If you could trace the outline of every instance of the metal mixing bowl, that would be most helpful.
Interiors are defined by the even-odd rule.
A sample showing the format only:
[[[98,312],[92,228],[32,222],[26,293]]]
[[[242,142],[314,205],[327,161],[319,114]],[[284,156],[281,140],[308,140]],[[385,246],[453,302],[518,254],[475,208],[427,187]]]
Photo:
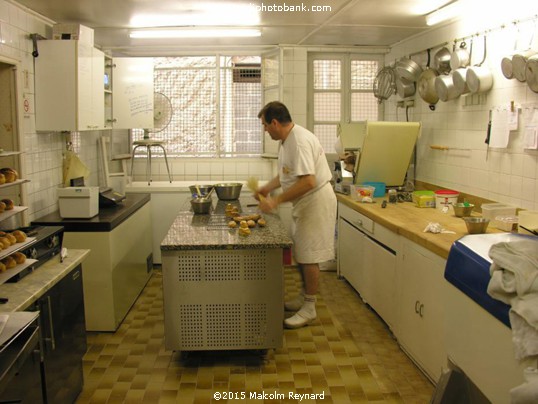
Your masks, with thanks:
[[[469,234],[480,234],[485,233],[490,221],[489,219],[480,217],[463,217],[464,222],[465,221],[467,228]]]
[[[208,214],[210,211],[212,205],[212,201],[211,198],[205,199],[194,198],[189,202],[191,202],[191,206],[194,213],[197,214]]]
[[[475,204],[455,203],[457,204],[452,204],[454,211],[456,217],[464,217],[471,216],[471,212],[473,211],[474,205]]]
[[[215,190],[219,199],[222,200],[235,200],[239,198],[242,186],[242,183],[220,183],[214,185]]]
[[[195,185],[197,184],[189,186],[189,189],[191,193],[191,195],[201,196],[205,196],[209,194],[209,192],[213,189],[213,185]]]

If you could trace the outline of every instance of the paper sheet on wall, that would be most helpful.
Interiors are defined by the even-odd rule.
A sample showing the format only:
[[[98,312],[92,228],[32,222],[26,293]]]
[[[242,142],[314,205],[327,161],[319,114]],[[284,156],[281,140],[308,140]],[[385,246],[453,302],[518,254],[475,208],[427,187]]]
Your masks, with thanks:
[[[508,144],[510,128],[509,123],[509,110],[492,110],[492,120],[490,140],[489,146],[493,148],[506,148]]]
[[[529,120],[525,127],[523,140],[525,149],[538,149],[538,110],[533,109],[532,114],[529,114]]]
[[[510,131],[514,131],[518,129],[518,118],[519,116],[518,109],[516,109],[512,111],[508,111],[508,126]]]

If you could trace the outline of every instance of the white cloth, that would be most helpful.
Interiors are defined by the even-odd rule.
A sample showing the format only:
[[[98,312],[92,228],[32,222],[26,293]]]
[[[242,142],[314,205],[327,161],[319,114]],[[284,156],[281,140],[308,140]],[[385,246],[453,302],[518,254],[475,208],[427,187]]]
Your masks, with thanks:
[[[298,263],[304,264],[319,263],[333,259],[335,254],[334,249],[335,226],[336,222],[337,202],[336,197],[332,188],[328,182],[321,189],[313,193],[308,194],[295,203],[292,210],[292,216],[293,220],[292,227],[293,251],[295,259]]]
[[[538,355],[538,239],[530,238],[507,242],[502,242],[492,245],[489,251],[489,255],[493,262],[490,267],[491,278],[487,290],[488,294],[494,298],[511,305],[510,316],[516,359],[522,359],[527,356]]]
[[[295,183],[299,176],[308,175],[315,175],[316,181],[316,187],[303,196],[303,197],[318,190],[332,179],[332,173],[322,147],[317,137],[305,128],[295,124],[284,142],[281,142],[278,161],[279,169],[279,178],[281,187],[285,191]]]

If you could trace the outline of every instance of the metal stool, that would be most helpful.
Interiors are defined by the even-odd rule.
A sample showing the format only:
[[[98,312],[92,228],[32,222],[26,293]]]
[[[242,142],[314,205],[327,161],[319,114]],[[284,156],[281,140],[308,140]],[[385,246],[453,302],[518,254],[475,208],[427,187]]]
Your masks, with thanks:
[[[172,179],[169,167],[165,148],[163,147],[164,141],[160,141],[148,139],[141,140],[135,141],[133,143],[134,147],[132,151],[131,178],[133,173],[135,151],[140,147],[145,147],[147,152],[146,175],[148,182],[149,186],[152,180],[151,161],[152,156],[151,151],[151,147],[158,147],[162,149],[165,161],[169,179],[170,183],[172,183]]]

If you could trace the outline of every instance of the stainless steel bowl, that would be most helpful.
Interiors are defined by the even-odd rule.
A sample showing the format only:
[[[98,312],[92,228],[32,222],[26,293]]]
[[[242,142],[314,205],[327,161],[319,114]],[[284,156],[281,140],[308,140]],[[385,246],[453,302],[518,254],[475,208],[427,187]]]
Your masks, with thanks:
[[[452,205],[456,217],[466,217],[471,216],[471,214],[474,208],[474,204],[464,203],[457,203]]]
[[[242,186],[242,183],[220,183],[214,185],[215,191],[217,195],[220,200],[235,200],[239,198]]]
[[[212,205],[212,201],[211,198],[206,199],[194,198],[189,202],[191,202],[191,206],[194,213],[197,214],[208,214],[210,211]]]
[[[467,228],[469,234],[480,234],[485,233],[489,224],[489,219],[480,217],[463,217],[464,222],[465,221]]]
[[[204,196],[208,195],[213,188],[213,185],[195,185],[197,184],[189,186],[189,189],[191,193],[191,195],[196,196]]]

